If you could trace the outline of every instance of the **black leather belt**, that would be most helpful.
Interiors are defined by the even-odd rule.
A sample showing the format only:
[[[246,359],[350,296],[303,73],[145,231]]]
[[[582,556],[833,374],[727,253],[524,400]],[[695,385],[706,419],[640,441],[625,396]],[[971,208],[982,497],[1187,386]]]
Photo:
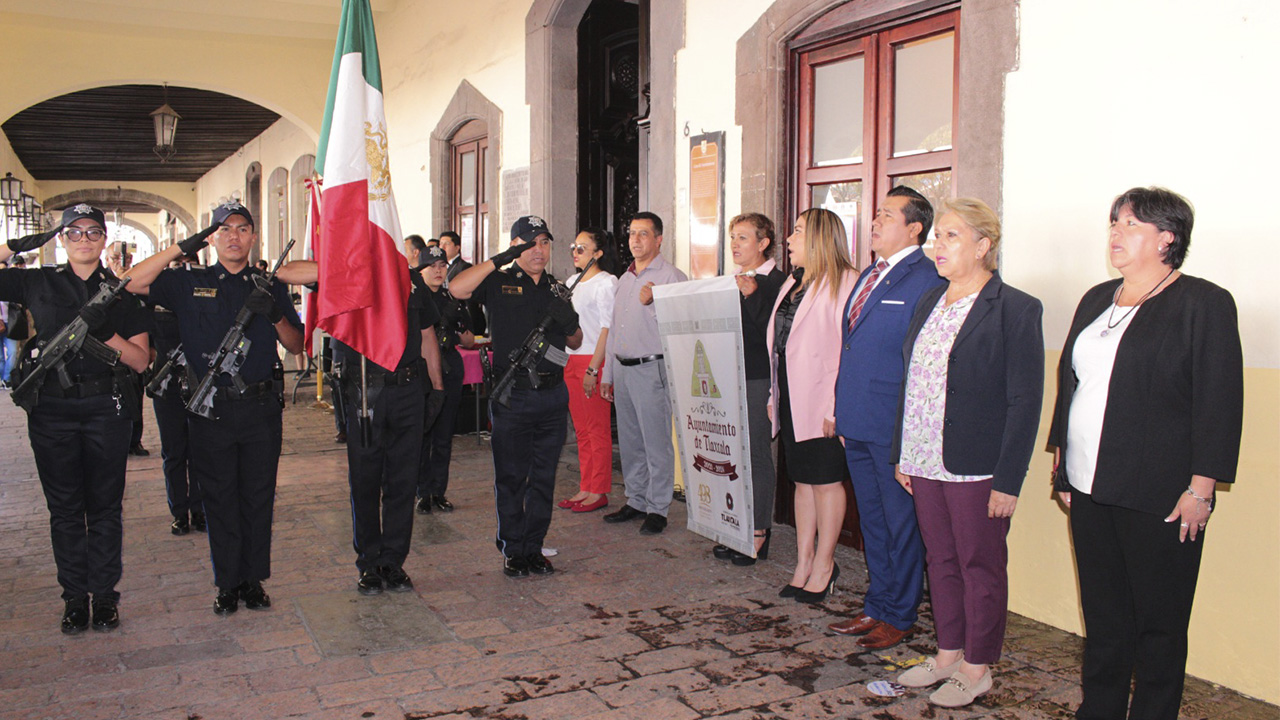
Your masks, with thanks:
[[[663,359],[663,354],[653,354],[635,358],[627,358],[617,357],[618,360],[621,365],[628,367],[636,366],[650,362]]]
[[[112,393],[114,389],[114,379],[110,373],[86,378],[73,378],[73,384],[67,388],[62,388],[55,375],[50,377],[51,382],[47,381],[42,392],[48,396],[56,398],[77,399],[97,396]]]
[[[269,380],[264,382],[248,384],[243,392],[232,386],[217,387],[215,394],[215,399],[224,400],[245,400],[257,398],[271,394],[274,389],[274,382]]]

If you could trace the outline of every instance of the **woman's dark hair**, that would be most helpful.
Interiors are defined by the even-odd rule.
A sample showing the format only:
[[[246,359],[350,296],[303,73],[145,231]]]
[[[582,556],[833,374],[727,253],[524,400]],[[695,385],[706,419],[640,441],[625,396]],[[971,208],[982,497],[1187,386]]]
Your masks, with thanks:
[[[603,254],[596,262],[596,266],[610,274],[617,274],[618,256],[617,248],[613,234],[599,227],[588,227],[580,233],[588,235],[596,246]]]
[[[1133,188],[1118,196],[1113,202],[1110,212],[1110,222],[1114,223],[1126,205],[1139,221],[1154,225],[1159,231],[1171,233],[1173,237],[1163,258],[1163,263],[1175,269],[1180,268],[1188,254],[1194,219],[1194,210],[1189,201],[1180,195],[1164,188],[1154,186],[1146,188]]]
[[[765,214],[750,212],[737,215],[730,222],[728,226],[731,231],[738,223],[746,223],[754,226],[757,241],[767,239],[769,243],[762,254],[766,258],[772,257],[776,243],[776,233],[774,223]]]

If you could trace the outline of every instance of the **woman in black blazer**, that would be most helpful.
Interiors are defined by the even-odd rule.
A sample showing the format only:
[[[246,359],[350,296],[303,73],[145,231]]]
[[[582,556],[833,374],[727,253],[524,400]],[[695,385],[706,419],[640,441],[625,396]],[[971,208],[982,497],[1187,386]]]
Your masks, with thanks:
[[[914,498],[918,523],[924,544],[939,652],[898,676],[900,685],[925,688],[946,681],[929,699],[944,708],[967,705],[993,687],[989,666],[999,659],[1003,643],[1008,597],[1006,536],[1035,443],[1043,395],[1044,353],[1040,301],[1003,283],[995,268],[1001,232],[997,215],[981,200],[961,198],[949,202],[937,223],[936,266],[948,283],[926,293],[917,305],[904,345],[905,377],[900,397],[899,420],[892,451],[898,480]]]
[[[1055,448],[1054,486],[1069,509],[1087,640],[1082,669],[1083,700],[1077,718],[1177,718],[1184,679],[1188,627],[1202,548],[1196,537],[1205,531],[1213,506],[1215,483],[1235,480],[1243,416],[1243,362],[1234,301],[1226,289],[1179,272],[1189,246],[1194,214],[1187,200],[1162,188],[1134,188],[1115,199],[1110,212],[1110,260],[1123,277],[1091,288],[1078,306],[1060,361],[1058,394],[1048,443]],[[1131,678],[1137,673],[1130,703]]]

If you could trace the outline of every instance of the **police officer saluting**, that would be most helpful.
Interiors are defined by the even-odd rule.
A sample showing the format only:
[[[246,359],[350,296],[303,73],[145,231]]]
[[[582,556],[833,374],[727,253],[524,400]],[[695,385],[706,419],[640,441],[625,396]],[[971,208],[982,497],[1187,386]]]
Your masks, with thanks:
[[[84,308],[104,284],[115,288],[118,282],[99,262],[107,238],[103,211],[81,203],[63,212],[61,234],[69,263],[53,268],[0,270],[0,300],[26,304],[33,316],[38,334],[27,347],[42,352],[60,331],[79,316],[86,322],[91,337],[107,345],[116,361],[108,363],[79,351],[67,355],[44,375],[28,418],[29,437],[50,514],[52,545],[65,607],[60,627],[65,634],[76,634],[90,625],[90,595],[94,630],[109,631],[119,626],[117,583],[122,573],[122,500],[132,424],[128,394],[134,388],[126,368],[141,372],[149,362],[147,317],[139,302],[125,293],[109,305]],[[54,231],[12,240],[0,250],[0,260],[40,247],[58,232]]]
[[[541,552],[552,514],[555,472],[567,431],[568,393],[563,381],[563,367],[544,357],[538,364],[534,378],[519,372],[507,406],[491,400],[492,446],[495,468],[495,491],[498,521],[497,545],[504,558],[503,572],[512,578],[551,573],[555,570]],[[529,216],[518,218],[511,230],[511,247],[484,262],[464,270],[449,282],[449,292],[459,300],[473,299],[485,305],[489,315],[495,377],[501,377],[510,365],[513,351],[518,351],[531,331],[547,317],[552,319],[546,331],[546,340],[560,351],[581,346],[582,335],[573,306],[555,294],[564,289],[546,270],[553,238],[541,217]],[[514,260],[516,265],[506,271],[494,272]]]
[[[236,379],[224,372],[216,376],[212,418],[189,413],[190,474],[202,491],[217,594],[213,607],[216,614],[233,614],[242,599],[248,609],[270,608],[270,600],[261,583],[270,576],[271,525],[282,434],[282,388],[276,340],[292,355],[303,351],[302,325],[283,283],[273,283],[268,290],[259,289],[253,277],[262,273],[248,265],[249,253],[259,240],[249,210],[232,201],[215,209],[211,228],[161,251],[134,267],[130,290],[149,291],[153,301],[171,310],[177,316],[185,359],[198,380],[209,372],[210,362],[243,307],[255,313],[244,332],[251,344]],[[170,262],[204,248],[210,230],[219,261],[208,268],[166,269]]]

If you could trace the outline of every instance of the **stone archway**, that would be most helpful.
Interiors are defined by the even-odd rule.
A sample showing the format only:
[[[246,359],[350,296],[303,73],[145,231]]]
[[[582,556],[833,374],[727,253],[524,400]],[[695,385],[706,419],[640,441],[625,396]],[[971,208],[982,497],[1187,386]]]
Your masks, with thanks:
[[[526,100],[530,107],[530,211],[541,215],[557,232],[577,231],[577,188],[562,181],[578,175],[578,27],[592,0],[535,0],[526,16]],[[676,131],[674,99],[676,74],[675,57],[685,43],[686,0],[640,0],[642,9],[648,6],[649,46],[641,49],[641,58],[648,57],[650,84],[650,139],[646,171],[642,160],[642,184],[653,178],[644,208],[659,214],[675,231]],[[665,242],[661,251],[669,260],[675,256],[676,242]]]
[[[485,154],[484,181],[484,197],[499,199],[499,188],[502,124],[502,110],[465,79],[459,85],[436,127],[431,133],[430,176],[432,182],[434,217],[432,223],[432,235],[438,237],[442,231],[459,229],[451,227],[452,185],[451,160],[453,156],[451,141],[457,131],[472,120],[479,120],[487,126],[489,149]],[[500,208],[491,199],[487,230],[488,246],[484,258],[505,244]]]
[[[743,155],[741,181],[742,209],[761,212],[787,226],[791,218],[785,218],[790,157],[788,120],[787,73],[790,66],[788,42],[824,15],[851,0],[776,0],[737,42],[736,119],[742,130]],[[960,194],[990,199],[998,213],[1001,208],[1005,75],[1015,68],[1017,39],[1016,0],[993,0],[984,3],[960,2],[959,124],[957,135],[956,191]],[[885,0],[865,3],[854,21],[855,26],[867,25],[946,5],[949,0]]]
[[[143,191],[117,187],[119,188],[89,188],[67,192],[47,198],[44,203],[45,208],[51,210],[61,209],[76,203],[85,202],[98,207],[110,207],[123,204],[141,204],[167,211],[173,217],[184,225],[188,234],[195,232],[198,228],[195,218],[179,204],[163,196]]]

